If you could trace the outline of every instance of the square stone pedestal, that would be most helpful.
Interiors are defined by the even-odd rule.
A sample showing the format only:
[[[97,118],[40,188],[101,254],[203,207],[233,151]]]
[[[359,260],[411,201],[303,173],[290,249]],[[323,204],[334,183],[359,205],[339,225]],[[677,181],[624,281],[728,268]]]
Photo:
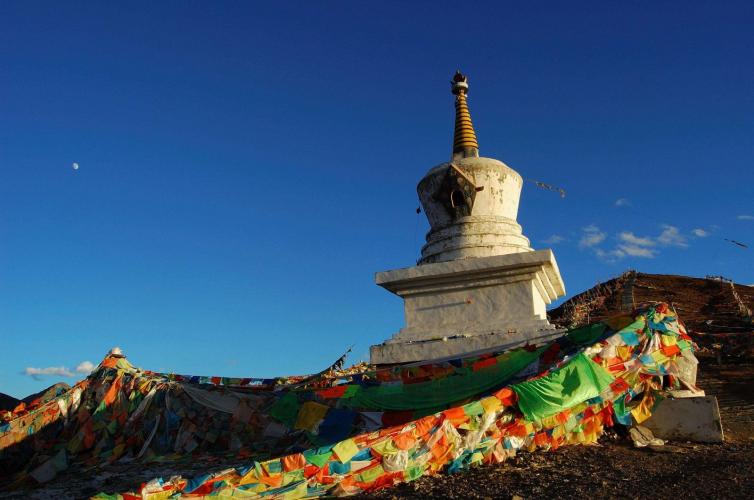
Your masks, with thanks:
[[[447,358],[498,347],[505,348],[529,342],[541,342],[557,336],[562,333],[547,321],[545,306],[566,293],[552,250],[542,250],[427,264],[414,267],[376,273],[376,283],[404,299],[405,326],[388,341],[370,348],[371,362],[378,365]]]

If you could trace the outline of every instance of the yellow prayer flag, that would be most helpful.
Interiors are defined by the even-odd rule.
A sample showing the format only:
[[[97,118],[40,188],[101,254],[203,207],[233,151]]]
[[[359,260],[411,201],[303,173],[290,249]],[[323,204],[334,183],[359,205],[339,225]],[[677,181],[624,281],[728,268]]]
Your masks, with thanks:
[[[651,415],[650,407],[651,403],[646,397],[636,407],[631,410],[631,414],[632,414],[636,422],[640,424],[649,418]]]
[[[376,452],[380,455],[388,455],[398,453],[400,450],[395,444],[392,439],[389,438],[372,445],[372,450]]]
[[[632,346],[617,346],[616,349],[616,353],[619,358],[623,361],[625,361],[631,358],[632,352]]]
[[[502,402],[498,398],[494,397],[486,397],[480,401],[484,409],[485,413],[492,413],[498,410],[502,406]]]
[[[257,483],[259,480],[257,474],[256,468],[251,467],[247,472],[240,480],[238,484],[240,485],[244,485],[252,483]]]
[[[663,346],[667,346],[676,345],[677,343],[677,337],[674,335],[663,335],[665,334],[661,335],[661,342]]]
[[[174,494],[175,494],[175,490],[171,489],[170,490],[152,493],[143,493],[142,496],[145,500],[166,500]]]
[[[348,439],[338,443],[333,447],[333,451],[337,457],[340,462],[343,463],[350,461],[353,456],[357,454],[359,450],[353,439]]]
[[[666,363],[670,360],[669,359],[662,351],[658,350],[651,354],[652,359],[653,358],[656,363],[661,365]]]
[[[296,429],[306,430],[310,432],[314,432],[321,421],[322,421],[328,410],[327,406],[312,401],[308,401],[302,405],[299,411],[295,425]]]
[[[297,487],[292,490],[285,493],[282,498],[285,500],[294,500],[304,498],[307,496],[307,481],[302,481]]]

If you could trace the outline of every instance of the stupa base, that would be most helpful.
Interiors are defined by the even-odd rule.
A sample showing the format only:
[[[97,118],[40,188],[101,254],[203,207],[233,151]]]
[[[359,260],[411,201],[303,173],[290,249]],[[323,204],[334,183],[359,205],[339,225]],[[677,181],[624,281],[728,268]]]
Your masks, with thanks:
[[[382,344],[370,347],[370,355],[372,364],[392,364],[459,356],[476,351],[512,347],[528,342],[540,342],[556,337],[561,333],[546,320],[546,305],[566,292],[551,250],[526,252],[429,264],[379,273],[375,276],[378,284],[403,298],[406,324],[396,335]]]

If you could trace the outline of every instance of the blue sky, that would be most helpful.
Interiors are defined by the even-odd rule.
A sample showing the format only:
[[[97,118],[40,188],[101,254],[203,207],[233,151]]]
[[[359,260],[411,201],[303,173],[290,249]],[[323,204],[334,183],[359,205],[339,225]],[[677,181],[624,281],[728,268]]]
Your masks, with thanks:
[[[140,3],[3,2],[0,14],[0,391],[20,397],[62,379],[72,384],[82,361],[99,362],[110,347],[120,345],[133,363],[149,369],[208,375],[263,376],[317,371],[355,343],[353,362],[402,326],[402,301],[373,284],[373,272],[414,264],[428,224],[417,213],[416,184],[428,169],[450,157],[454,110],[448,82],[457,67],[470,75],[469,102],[483,156],[499,158],[527,178],[565,188],[565,199],[526,182],[518,218],[535,248],[554,248],[569,296],[631,268],[649,272],[691,275],[721,274],[742,283],[754,283],[754,92],[754,5],[750,2],[608,2],[460,4],[456,2],[180,2]],[[750,244],[748,250],[724,241],[724,237]],[[27,367],[59,374],[29,375]]]

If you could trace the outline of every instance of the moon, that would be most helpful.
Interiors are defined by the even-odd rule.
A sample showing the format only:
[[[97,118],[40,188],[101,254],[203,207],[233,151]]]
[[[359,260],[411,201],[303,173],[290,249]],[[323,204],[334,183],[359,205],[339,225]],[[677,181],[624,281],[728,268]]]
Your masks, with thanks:
[[[73,164],[72,162],[72,167],[74,170],[78,170],[79,168],[79,164],[75,162]]]

